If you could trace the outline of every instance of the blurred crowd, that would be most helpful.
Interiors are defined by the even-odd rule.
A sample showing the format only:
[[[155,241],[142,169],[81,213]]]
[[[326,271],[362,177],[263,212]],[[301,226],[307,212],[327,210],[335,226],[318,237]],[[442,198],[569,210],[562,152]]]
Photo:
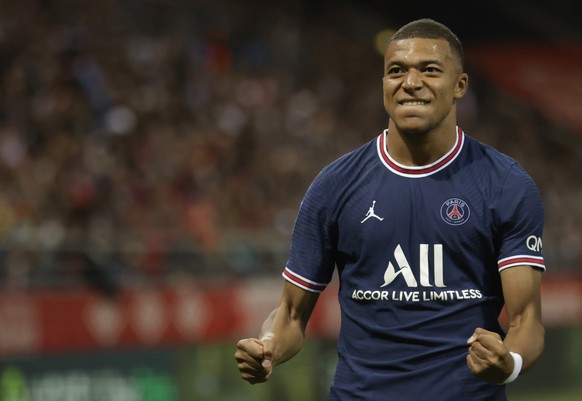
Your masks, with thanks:
[[[373,46],[369,19],[345,5],[327,13],[308,2],[281,1],[265,10],[265,1],[120,1],[28,0],[0,3],[0,284],[5,288],[91,285],[112,294],[122,285],[279,271],[284,263],[295,214],[307,186],[325,164],[379,134],[388,122],[381,101],[382,58]],[[460,105],[460,122],[467,133],[506,152],[521,162],[539,184],[547,209],[544,249],[551,270],[578,268],[582,247],[582,185],[579,169],[582,149],[567,142],[575,136],[554,126],[529,107],[500,94],[476,77],[471,93]]]

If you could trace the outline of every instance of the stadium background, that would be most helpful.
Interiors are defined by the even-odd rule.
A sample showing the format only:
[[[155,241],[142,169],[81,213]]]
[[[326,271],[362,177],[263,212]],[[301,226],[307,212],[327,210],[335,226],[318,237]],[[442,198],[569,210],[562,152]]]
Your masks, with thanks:
[[[547,211],[544,251],[548,268],[544,284],[544,319],[547,329],[547,348],[537,367],[509,387],[512,400],[582,400],[582,174],[582,40],[579,6],[569,1],[414,2],[295,0],[268,1],[198,0],[29,0],[0,2],[0,376],[0,401],[166,401],[323,400],[333,371],[338,318],[333,285],[323,295],[309,327],[309,339],[303,352],[291,363],[278,367],[270,385],[250,386],[239,379],[233,358],[236,339],[256,333],[264,316],[277,303],[293,218],[307,185],[323,165],[374,136],[387,124],[381,100],[382,58],[379,51],[392,29],[414,18],[431,17],[448,24],[465,43],[471,90],[459,106],[460,125],[471,135],[506,152],[521,162],[540,186]]]

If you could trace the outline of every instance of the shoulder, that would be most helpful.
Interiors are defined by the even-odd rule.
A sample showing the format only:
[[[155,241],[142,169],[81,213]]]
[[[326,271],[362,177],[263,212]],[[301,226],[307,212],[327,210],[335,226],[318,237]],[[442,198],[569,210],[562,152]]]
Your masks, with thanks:
[[[527,204],[530,210],[543,210],[540,191],[533,179],[521,164],[513,158],[489,145],[480,142],[469,136],[467,143],[470,155],[466,161],[466,165],[472,165],[474,173],[472,179],[482,187],[486,186],[490,188],[490,193],[495,205],[507,211],[513,210],[508,205],[512,204],[518,207]]]
[[[319,173],[315,179],[313,184],[328,186],[335,186],[348,184],[355,178],[362,174],[366,169],[378,162],[377,149],[377,136],[375,138],[355,149],[343,155],[324,167]]]
[[[377,155],[376,144],[377,139],[374,139],[340,157],[324,167],[315,178],[310,185],[301,203],[300,209],[300,213],[303,214],[308,211],[311,213],[323,213],[331,220],[337,215],[338,210],[338,206],[354,189],[359,181],[375,170],[373,166],[380,163]]]
[[[531,178],[522,165],[510,156],[489,145],[479,141],[469,136],[466,136],[466,143],[470,160],[477,165],[475,167],[483,170],[497,176],[504,181],[508,179],[524,179],[531,182]]]
[[[518,164],[513,158],[493,147],[492,146],[479,141],[474,138],[467,135],[466,140],[467,146],[475,158],[482,159],[483,163],[488,163],[498,168],[507,170],[511,169],[513,165]]]

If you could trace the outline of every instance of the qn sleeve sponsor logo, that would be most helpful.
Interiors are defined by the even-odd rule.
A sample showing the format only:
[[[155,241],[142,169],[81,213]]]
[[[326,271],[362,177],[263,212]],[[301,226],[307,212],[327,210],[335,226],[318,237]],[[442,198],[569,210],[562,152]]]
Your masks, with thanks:
[[[529,250],[536,252],[542,252],[543,245],[542,244],[542,240],[541,238],[534,235],[530,235],[526,240],[526,245]]]
[[[420,244],[420,255],[419,278],[421,287],[431,287],[435,286],[441,288],[445,287],[443,273],[443,248],[442,244],[437,244],[433,245],[433,254],[432,277],[433,283],[431,283],[431,271],[429,262],[430,252],[430,244]],[[405,281],[408,287],[418,287],[418,282],[400,245],[398,245],[394,252],[394,258],[398,268],[390,261],[384,274],[384,282],[381,286],[381,288],[389,286],[400,274]]]

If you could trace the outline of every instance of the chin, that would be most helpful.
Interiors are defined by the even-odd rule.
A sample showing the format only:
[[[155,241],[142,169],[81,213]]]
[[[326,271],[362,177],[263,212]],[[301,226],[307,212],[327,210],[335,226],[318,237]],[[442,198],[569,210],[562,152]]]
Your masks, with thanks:
[[[408,118],[406,121],[400,122],[396,122],[394,124],[400,133],[413,135],[416,134],[423,134],[431,130],[433,128],[424,121],[412,121]]]

